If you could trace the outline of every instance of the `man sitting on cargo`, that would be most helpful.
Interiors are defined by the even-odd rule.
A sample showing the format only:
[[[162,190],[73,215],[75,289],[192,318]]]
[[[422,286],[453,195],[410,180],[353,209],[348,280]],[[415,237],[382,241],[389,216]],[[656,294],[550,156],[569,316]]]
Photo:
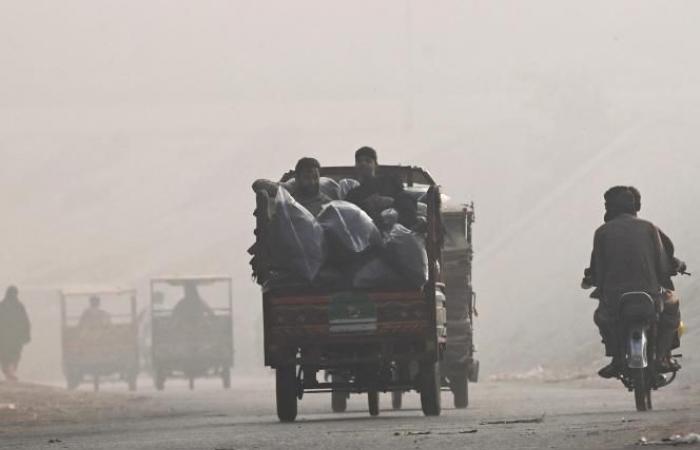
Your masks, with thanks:
[[[315,216],[319,214],[323,206],[333,200],[320,191],[320,163],[315,158],[305,157],[298,160],[295,169],[295,178],[293,183],[280,183],[265,179],[259,179],[254,182],[252,187],[255,192],[266,191],[271,198],[275,197],[280,186],[288,190],[295,200]]]
[[[366,212],[379,224],[381,212],[389,208],[394,208],[399,214],[399,223],[411,229],[416,223],[417,204],[415,200],[405,192],[402,182],[398,178],[382,175],[377,175],[378,160],[376,150],[366,146],[357,150],[355,154],[355,165],[360,185],[348,192],[346,200],[357,205]]]

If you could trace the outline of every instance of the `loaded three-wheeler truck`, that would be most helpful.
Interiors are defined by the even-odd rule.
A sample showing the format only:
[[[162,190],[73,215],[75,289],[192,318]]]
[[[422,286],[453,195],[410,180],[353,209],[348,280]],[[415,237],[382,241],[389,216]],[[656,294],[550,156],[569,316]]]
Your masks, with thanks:
[[[190,389],[194,389],[195,379],[202,377],[219,377],[224,388],[230,388],[233,361],[232,296],[232,280],[229,276],[209,275],[207,276],[165,276],[152,279],[150,284],[151,304],[151,355],[153,378],[156,389],[163,390],[168,377],[177,377],[187,379]]]
[[[114,380],[126,382],[130,391],[136,391],[139,366],[137,307],[136,291],[132,289],[110,288],[79,288],[60,290],[61,321],[62,363],[68,389],[75,389],[87,378],[92,382],[95,391],[99,390],[100,382]]]
[[[446,288],[442,269],[444,233],[440,188],[426,171],[416,167],[394,166],[380,166],[380,173],[401,179],[408,190],[413,192],[425,207],[425,243],[428,271],[427,283],[418,288],[408,288],[402,285],[379,289],[336,289],[321,285],[275,283],[268,271],[270,266],[266,253],[272,239],[269,235],[273,199],[263,192],[257,193],[256,224],[256,243],[252,248],[254,273],[262,287],[263,303],[265,363],[276,371],[277,414],[281,421],[294,421],[297,414],[297,403],[307,393],[332,393],[334,410],[344,409],[344,403],[351,392],[367,394],[369,413],[374,416],[379,414],[379,392],[419,391],[422,410],[426,416],[438,416],[441,411],[440,394],[444,379],[441,373],[441,363],[449,346],[447,338]],[[354,167],[325,167],[320,175],[336,181],[354,177]],[[326,377],[319,380],[319,371],[325,371]],[[282,182],[288,181],[291,174],[282,177]]]

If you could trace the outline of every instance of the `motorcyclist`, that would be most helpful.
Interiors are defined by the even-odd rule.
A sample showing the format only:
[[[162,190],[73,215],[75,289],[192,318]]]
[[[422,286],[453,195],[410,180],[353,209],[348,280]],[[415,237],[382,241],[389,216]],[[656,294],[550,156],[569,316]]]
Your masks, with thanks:
[[[641,209],[641,194],[639,190],[633,186],[616,186],[611,188],[603,195],[606,202],[606,211],[604,217],[604,222],[608,222],[618,216],[621,212],[615,208],[614,198],[621,192],[627,190],[631,192],[634,197],[635,210],[637,214]],[[681,273],[686,273],[687,267],[686,263],[675,256],[675,247],[671,239],[660,229],[658,229],[663,247],[671,262],[672,274],[662,283],[667,290],[676,291],[671,277]],[[591,284],[590,280],[592,268],[590,267],[584,270],[584,279],[583,284]],[[596,289],[591,295],[592,298],[599,298],[599,289]]]
[[[660,371],[676,370],[680,367],[669,356],[675,334],[680,322],[680,316],[677,298],[673,293],[671,278],[678,270],[684,270],[684,264],[673,257],[672,243],[667,249],[663,240],[671,241],[663,237],[658,228],[650,222],[638,218],[637,213],[641,205],[641,196],[637,190],[629,187],[616,186],[606,192],[606,223],[596,230],[590,268],[586,269],[582,288],[597,287],[591,296],[600,300],[599,306],[594,315],[594,321],[598,326],[606,348],[606,355],[613,358],[611,363],[599,371],[600,377],[609,378],[617,376],[622,365],[622,357],[619,352],[620,344],[618,333],[618,309],[620,296],[626,292],[635,291],[644,291],[663,300],[665,307],[660,320],[657,344],[658,363]]]

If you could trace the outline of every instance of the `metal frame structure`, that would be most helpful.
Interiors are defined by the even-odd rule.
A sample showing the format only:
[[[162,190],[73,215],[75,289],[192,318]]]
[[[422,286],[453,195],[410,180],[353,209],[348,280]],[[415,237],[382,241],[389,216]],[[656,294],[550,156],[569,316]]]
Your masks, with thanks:
[[[77,387],[85,374],[81,372],[73,374],[67,356],[67,332],[70,327],[77,327],[77,323],[72,326],[71,321],[79,320],[79,316],[69,316],[67,310],[67,303],[70,298],[88,298],[92,296],[129,296],[130,302],[130,314],[111,315],[112,318],[123,319],[129,319],[133,338],[133,367],[124,368],[133,372],[127,374],[127,381],[130,390],[136,390],[136,381],[139,371],[139,351],[138,328],[137,295],[137,290],[132,288],[83,288],[63,289],[59,291],[60,303],[61,327],[62,365],[69,389]],[[100,373],[93,373],[93,385],[95,391],[99,390],[100,380]]]
[[[416,166],[390,165],[381,165],[377,167],[377,174],[390,176],[398,178],[409,187],[415,184],[422,184],[432,186],[437,185],[428,171]],[[320,173],[321,176],[335,179],[336,181],[343,178],[352,177],[356,171],[355,166],[328,166],[321,168]],[[284,182],[288,181],[294,177],[294,171],[290,170],[282,176],[280,182]]]
[[[227,307],[211,307],[214,312],[221,312],[220,316],[227,316],[229,320],[229,338],[227,342],[229,349],[228,361],[222,361],[222,371],[220,375],[225,388],[230,388],[230,370],[233,365],[234,357],[233,310],[233,282],[232,277],[225,275],[167,275],[152,278],[149,284],[150,302],[149,308],[152,325],[155,318],[160,317],[171,310],[155,308],[154,301],[155,287],[160,284],[172,286],[183,286],[189,283],[193,283],[199,286],[223,283],[227,284]],[[151,355],[155,385],[158,390],[164,389],[165,379],[173,373],[161,374],[158,364],[159,359],[156,354],[156,349],[159,342],[155,326],[151,326]],[[194,379],[197,377],[193,374],[183,373],[189,382],[190,389],[194,389]]]

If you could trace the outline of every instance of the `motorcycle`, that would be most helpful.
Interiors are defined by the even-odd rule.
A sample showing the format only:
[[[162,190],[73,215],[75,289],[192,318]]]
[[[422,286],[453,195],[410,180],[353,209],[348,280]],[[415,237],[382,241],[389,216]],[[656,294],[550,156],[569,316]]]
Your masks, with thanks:
[[[663,302],[660,298],[656,299],[646,292],[629,292],[621,295],[620,304],[621,333],[624,359],[624,365],[618,377],[630,392],[634,392],[636,407],[637,411],[647,411],[652,409],[652,391],[671,384],[676,378],[679,367],[673,365],[669,371],[660,372],[657,366],[657,341],[659,320],[663,310]],[[683,355],[673,355],[674,358],[679,358]],[[691,275],[686,272],[680,272],[685,275]]]

